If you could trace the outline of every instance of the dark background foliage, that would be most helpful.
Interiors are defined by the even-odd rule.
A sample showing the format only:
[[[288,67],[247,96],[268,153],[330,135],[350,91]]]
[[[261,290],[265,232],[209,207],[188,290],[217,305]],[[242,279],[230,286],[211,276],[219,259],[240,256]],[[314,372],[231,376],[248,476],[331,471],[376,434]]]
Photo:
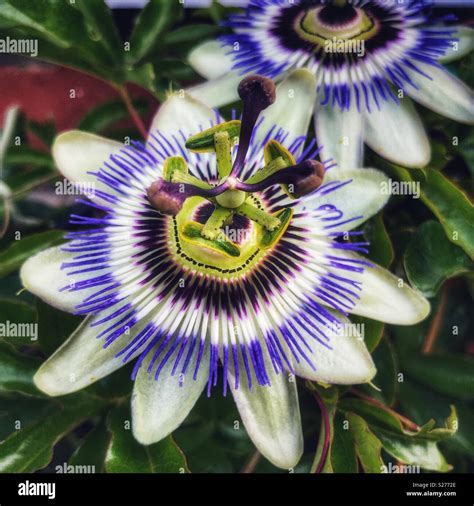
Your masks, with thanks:
[[[53,399],[36,390],[31,378],[39,365],[65,340],[81,319],[54,309],[22,289],[17,270],[27,257],[61,241],[71,211],[84,211],[74,198],[55,195],[54,183],[60,179],[49,150],[56,132],[74,127],[118,139],[143,137],[140,121],[129,121],[134,110],[146,124],[168,91],[179,89],[200,79],[185,61],[189,48],[220,33],[218,23],[229,10],[217,4],[201,10],[184,9],[176,1],[152,0],[141,14],[127,9],[111,13],[102,1],[0,0],[0,37],[38,38],[40,51],[35,61],[15,56],[0,59],[0,106],[6,115],[0,144],[2,236],[0,259],[0,322],[38,323],[39,340],[0,337],[0,472],[56,472],[67,465],[94,466],[96,472],[281,472],[259,456],[248,437],[231,398],[221,396],[217,389],[212,398],[202,397],[182,426],[171,437],[148,447],[139,445],[131,435],[129,402],[132,385],[129,366],[78,393]],[[294,472],[381,472],[383,465],[415,465],[423,471],[472,472],[474,456],[474,352],[473,293],[474,217],[470,197],[474,167],[474,135],[472,130],[419,107],[432,142],[433,158],[425,170],[409,170],[389,164],[370,152],[366,165],[381,168],[394,180],[420,182],[421,199],[394,195],[382,213],[368,222],[363,229],[372,244],[370,257],[410,282],[429,298],[433,309],[428,320],[411,327],[390,326],[360,318],[365,325],[365,338],[379,370],[372,386],[339,387],[301,383],[299,391],[305,438],[305,454]],[[472,85],[474,68],[471,55],[448,68]],[[75,99],[69,99],[69,89],[79,90]],[[327,459],[323,459],[325,442],[330,444]],[[124,50],[124,41],[130,41],[130,50]],[[344,421],[350,420],[350,430],[345,430]]]

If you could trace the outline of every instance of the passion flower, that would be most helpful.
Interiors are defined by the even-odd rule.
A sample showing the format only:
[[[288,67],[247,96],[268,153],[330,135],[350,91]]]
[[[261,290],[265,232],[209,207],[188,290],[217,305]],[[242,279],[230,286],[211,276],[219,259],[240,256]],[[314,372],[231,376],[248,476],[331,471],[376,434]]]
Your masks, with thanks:
[[[376,370],[357,327],[345,315],[353,313],[392,323],[411,324],[423,319],[429,311],[428,301],[394,276],[358,254],[368,247],[354,228],[386,203],[380,192],[381,173],[366,168],[365,177],[353,181],[330,176],[329,164],[315,161],[314,142],[305,147],[301,131],[307,130],[307,103],[315,84],[306,71],[298,71],[278,86],[275,104],[273,83],[256,75],[243,81],[240,91],[244,104],[242,120],[223,122],[215,112],[191,98],[173,95],[163,104],[154,120],[147,145],[126,146],[91,134],[75,131],[63,133],[56,140],[52,151],[59,170],[76,183],[94,182],[96,196],[88,203],[97,215],[72,215],[71,223],[84,226],[67,234],[69,242],[31,257],[20,269],[25,288],[60,309],[88,316],[70,338],[42,365],[35,377],[36,386],[50,395],[62,395],[79,390],[135,359],[132,407],[134,437],[144,445],[159,441],[181,424],[205,388],[210,395],[221,370],[224,395],[231,390],[247,431],[259,450],[276,465],[287,469],[299,462],[303,443],[295,375],[317,381],[346,384],[368,382]],[[294,117],[287,114],[287,89],[297,92],[291,105]],[[278,121],[293,128],[291,133],[282,129]],[[259,120],[259,113],[265,109],[266,117]]]
[[[474,120],[474,98],[470,89],[440,64],[469,53],[474,45],[474,30],[466,27],[447,25],[444,19],[437,18],[426,1],[346,0],[251,0],[244,14],[233,14],[223,25],[233,30],[216,41],[206,42],[192,51],[189,57],[189,63],[209,81],[188,90],[191,95],[214,107],[235,101],[235,84],[247,73],[259,72],[278,80],[294,69],[305,68],[311,71],[316,79],[317,96],[313,105],[316,136],[325,158],[333,158],[341,169],[361,167],[364,142],[383,157],[407,167],[422,167],[428,164],[431,156],[429,141],[421,120],[409,97],[426,107],[457,121],[471,124]]]

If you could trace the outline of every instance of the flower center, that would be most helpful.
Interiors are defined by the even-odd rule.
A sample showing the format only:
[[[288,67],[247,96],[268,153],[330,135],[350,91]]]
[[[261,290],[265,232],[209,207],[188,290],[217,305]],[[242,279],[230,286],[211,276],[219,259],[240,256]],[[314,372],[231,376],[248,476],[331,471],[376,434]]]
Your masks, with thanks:
[[[345,40],[354,39],[365,40],[371,37],[377,33],[378,27],[376,20],[361,8],[355,7],[345,2],[335,2],[332,4],[313,8],[302,11],[295,19],[294,24],[294,29],[299,37],[319,47],[324,45],[327,41],[335,38]]]
[[[258,263],[266,254],[267,250],[260,247],[262,237],[265,233],[264,227],[240,214],[229,215],[215,231],[210,235],[211,239],[203,235],[203,230],[216,213],[216,207],[207,200],[201,197],[190,197],[185,203],[177,216],[169,218],[169,242],[174,257],[177,262],[191,269],[222,278],[233,278],[237,274],[244,273]],[[254,205],[265,211],[261,200],[253,195],[248,200]]]
[[[297,198],[313,191],[321,185],[324,173],[322,164],[311,159],[297,164],[291,154],[275,140],[271,140],[264,146],[264,157],[265,165],[243,182],[239,177],[244,171],[244,164],[251,137],[260,112],[274,101],[275,88],[272,80],[259,76],[249,76],[242,81],[239,87],[239,93],[243,101],[242,121],[231,121],[220,124],[192,136],[186,142],[186,149],[196,152],[212,152],[216,154],[219,182],[215,185],[197,178],[189,173],[185,159],[179,156],[167,158],[163,168],[163,177],[148,187],[148,197],[152,205],[162,213],[173,216],[169,220],[169,243],[176,259],[182,264],[202,272],[228,277],[255,264],[278,242],[289,226],[293,213],[292,208],[284,208],[272,214],[266,208],[260,192],[271,186],[279,185],[290,198]],[[237,140],[239,145],[233,162],[232,149]]]
[[[346,2],[343,2],[339,5],[333,4],[324,6],[316,11],[316,16],[319,22],[319,23],[327,27],[337,27],[345,25],[347,26],[357,23],[360,19],[361,12]]]

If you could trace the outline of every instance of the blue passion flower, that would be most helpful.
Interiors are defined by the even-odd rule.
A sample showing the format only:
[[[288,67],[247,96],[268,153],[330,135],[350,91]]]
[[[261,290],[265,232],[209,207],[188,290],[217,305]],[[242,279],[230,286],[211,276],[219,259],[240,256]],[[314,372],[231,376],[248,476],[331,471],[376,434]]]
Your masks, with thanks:
[[[323,156],[334,159],[341,169],[361,167],[364,142],[382,156],[407,167],[422,167],[428,164],[431,154],[429,141],[421,120],[410,98],[442,115],[460,122],[473,124],[474,118],[474,102],[472,90],[440,64],[467,54],[474,46],[474,32],[471,28],[446,24],[445,19],[435,18],[426,1],[405,0],[251,0],[243,13],[232,15],[224,24],[233,31],[216,41],[205,42],[190,53],[189,63],[209,81],[189,89],[190,94],[212,106],[218,106],[235,101],[235,83],[247,73],[259,72],[278,80],[296,68],[308,68],[316,78],[317,96],[313,105],[316,136],[322,147]]]
[[[271,80],[254,75],[243,81],[238,89],[244,104],[242,120],[223,121],[213,110],[185,95],[173,95],[162,105],[153,122],[147,145],[128,146],[77,130],[61,134],[54,143],[53,155],[60,172],[76,184],[93,184],[92,214],[71,216],[71,221],[80,228],[67,234],[68,242],[29,258],[20,271],[25,288],[60,309],[87,317],[70,338],[42,365],[35,377],[36,386],[51,396],[63,395],[81,389],[134,360],[132,408],[134,436],[143,444],[155,443],[176,429],[186,417],[204,389],[210,394],[221,373],[224,394],[231,391],[247,431],[259,450],[276,465],[287,469],[299,462],[303,443],[295,376],[328,383],[351,384],[371,381],[376,369],[358,328],[347,317],[351,313],[405,326],[422,320],[430,310],[427,300],[396,277],[360,255],[368,246],[355,228],[381,208],[387,200],[379,188],[386,177],[370,168],[353,181],[350,171],[333,174],[328,161],[317,161],[314,143],[304,144],[309,120],[308,102],[314,99],[314,77],[302,69],[290,75],[275,89]],[[286,99],[289,89],[295,94],[290,104]]]

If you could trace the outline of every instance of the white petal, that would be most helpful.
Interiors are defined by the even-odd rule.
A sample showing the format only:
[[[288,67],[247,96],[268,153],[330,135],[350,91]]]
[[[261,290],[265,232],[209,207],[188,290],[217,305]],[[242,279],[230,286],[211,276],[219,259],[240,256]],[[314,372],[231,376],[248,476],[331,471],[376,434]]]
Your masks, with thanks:
[[[431,156],[430,144],[422,122],[410,99],[402,99],[398,105],[392,100],[386,101],[380,100],[380,109],[374,106],[370,112],[365,112],[365,130],[364,135],[366,143],[382,157],[406,167],[423,167],[427,165]]]
[[[196,380],[192,378],[196,361],[192,359],[181,387],[179,383],[179,370],[173,377],[171,373],[175,359],[171,357],[161,371],[156,381],[154,369],[150,374],[146,371],[153,354],[152,350],[149,359],[145,360],[140,369],[136,378],[132,399],[132,419],[134,436],[140,443],[148,445],[161,440],[177,428],[187,416],[201,394],[208,380],[209,364],[209,354],[206,346]]]
[[[415,65],[432,79],[430,79],[414,71],[410,71],[410,78],[419,89],[415,89],[413,86],[407,85],[406,92],[419,103],[447,117],[457,121],[470,124],[474,122],[474,97],[471,89],[459,79],[443,68],[439,68],[426,64],[417,61]]]
[[[397,325],[414,325],[427,317],[430,311],[430,304],[419,292],[413,289],[404,281],[378,265],[365,268],[362,278],[358,275],[357,280],[362,281],[362,290],[360,297],[355,306],[350,312],[376,320]],[[338,251],[337,256],[360,260],[367,260],[363,257],[351,252]],[[343,275],[348,275],[346,271]]]
[[[240,99],[239,98],[237,89],[240,81],[245,77],[234,71],[231,71],[219,77],[187,89],[186,92],[194,98],[204,103],[210,107],[218,107],[235,102]]]
[[[285,469],[293,468],[298,462],[303,452],[303,439],[296,383],[282,373],[278,375],[272,373],[272,367],[270,363],[267,368],[272,386],[260,386],[255,380],[250,392],[245,381],[241,380],[238,389],[234,388],[234,376],[232,370],[228,371],[228,382],[241,417],[249,436],[259,451],[271,462],[276,466]]]
[[[89,133],[76,130],[72,130],[60,134],[55,140],[52,149],[52,154],[55,162],[59,170],[66,178],[75,183],[90,184],[94,185],[93,189],[100,190],[110,193],[111,189],[107,186],[96,179],[94,175],[88,174],[88,172],[97,172],[109,158],[111,154],[116,154],[124,147],[121,143],[99,136]]]
[[[311,349],[310,358],[316,370],[312,369],[306,361],[302,360],[298,363],[292,362],[297,375],[310,380],[333,384],[342,384],[346,385],[370,382],[376,373],[376,369],[371,356],[356,325],[343,315],[332,310],[330,312],[339,319],[341,326],[332,328],[330,345],[332,349],[328,349],[310,336],[305,336],[305,340]]]
[[[117,358],[114,356],[126,346],[122,337],[115,340],[111,345],[104,349],[104,339],[97,339],[97,335],[106,327],[110,325],[110,321],[96,327],[91,324],[105,317],[111,310],[87,317],[70,337],[40,368],[35,375],[34,380],[37,387],[49,395],[56,396],[71,393],[79,390],[110,374],[124,365],[121,357]],[[127,342],[142,329],[144,328],[147,322],[145,321],[132,327],[130,334],[127,338]],[[136,353],[128,359],[132,360],[136,355]]]
[[[323,150],[320,157],[323,161],[331,159],[337,164],[337,169],[344,170],[358,168],[362,166],[363,152],[363,140],[362,136],[363,124],[363,116],[354,105],[348,111],[341,111],[336,105],[335,107],[318,105],[315,112],[315,121],[316,137],[318,144]]]
[[[383,208],[390,196],[389,191],[383,191],[384,186],[388,188],[389,181],[387,177],[381,172],[371,168],[365,168],[350,170],[339,170],[333,168],[326,172],[324,180],[324,185],[334,181],[340,181],[342,182],[351,180],[351,182],[323,196],[317,192],[313,195],[303,200],[302,203],[305,207],[316,208],[328,204],[334,205],[344,213],[343,221],[359,217],[360,218],[330,230],[335,231],[347,231],[357,227]]]
[[[276,88],[276,98],[275,102],[261,114],[264,118],[257,131],[253,142],[257,144],[264,139],[269,131],[276,125],[289,133],[290,136],[286,142],[287,145],[300,136],[306,136],[311,119],[316,96],[316,81],[312,72],[304,69],[299,69],[288,75]],[[294,155],[298,156],[299,152]]]
[[[213,79],[219,77],[232,70],[232,66],[233,64],[231,56],[227,54],[231,49],[227,46],[223,46],[223,44],[216,40],[204,42],[193,49],[188,56],[189,64],[200,74],[207,79]]]
[[[456,32],[452,37],[459,40],[453,41],[450,43],[450,47],[446,52],[439,60],[439,62],[446,63],[457,60],[470,53],[474,48],[474,29],[466,26],[456,26]],[[440,27],[438,30],[445,31],[447,27]],[[448,29],[454,28],[453,26]]]
[[[178,94],[174,94],[169,97],[160,107],[153,119],[150,129],[150,133],[155,133],[159,131],[162,135],[171,137],[179,135],[180,130],[187,134],[193,134],[211,126],[212,122],[216,120],[216,113],[206,105],[198,101],[186,94],[182,96]]]
[[[76,306],[82,302],[87,296],[91,294],[94,290],[60,291],[64,287],[73,285],[78,280],[76,276],[68,276],[65,270],[61,270],[61,265],[65,262],[71,262],[73,258],[74,254],[62,251],[60,246],[47,249],[29,258],[22,266],[20,270],[20,277],[23,285],[26,289],[42,299],[49,304],[61,310],[73,313]]]

